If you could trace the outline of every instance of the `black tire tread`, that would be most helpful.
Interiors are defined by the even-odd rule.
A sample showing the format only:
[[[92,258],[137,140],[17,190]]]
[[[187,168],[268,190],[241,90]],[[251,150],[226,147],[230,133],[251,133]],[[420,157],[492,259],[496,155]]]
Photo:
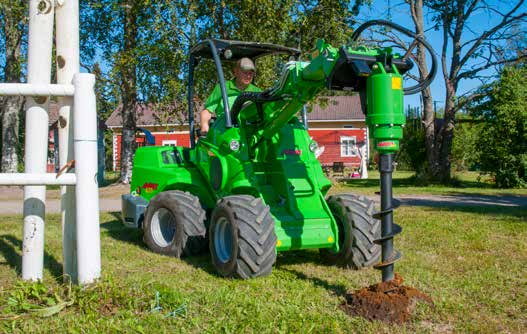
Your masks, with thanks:
[[[365,197],[351,194],[340,194],[331,196],[326,200],[335,217],[341,219],[343,224],[350,224],[349,229],[351,232],[351,240],[347,240],[350,244],[343,246],[339,253],[332,253],[325,249],[321,249],[321,255],[328,263],[354,269],[359,269],[372,266],[379,261],[381,253],[381,247],[373,242],[380,237],[380,220],[373,218],[375,207],[373,202]]]
[[[265,205],[261,199],[248,195],[235,195],[231,196],[227,196],[219,200],[216,209],[225,210],[229,210],[232,214],[236,222],[238,237],[238,252],[233,272],[227,273],[222,273],[223,275],[245,279],[259,277],[270,274],[273,266],[276,260],[276,243],[277,239],[274,230],[274,220],[271,215],[269,207]],[[213,241],[211,237],[211,253],[213,250]]]
[[[189,256],[200,252],[206,244],[206,229],[205,225],[206,213],[201,206],[198,198],[190,193],[177,190],[170,190],[161,192],[151,199],[145,215],[145,221],[150,219],[154,213],[150,211],[163,207],[171,211],[183,233],[177,234],[169,247],[163,249],[157,246],[153,240],[147,236],[149,224],[144,224],[145,235],[144,239],[151,250],[158,253],[177,257],[181,257],[182,255]]]

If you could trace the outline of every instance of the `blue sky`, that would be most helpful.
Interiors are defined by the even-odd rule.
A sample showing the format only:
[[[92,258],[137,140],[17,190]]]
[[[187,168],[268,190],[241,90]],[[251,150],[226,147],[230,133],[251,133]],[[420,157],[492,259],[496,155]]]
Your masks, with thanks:
[[[379,0],[374,0],[371,7],[364,6],[360,13],[360,19],[365,21],[375,19],[387,19],[391,16],[390,20],[411,30],[415,30],[410,14],[409,7],[400,0],[383,1]],[[487,12],[481,11],[471,17],[468,24],[472,32],[467,31],[465,34],[465,39],[473,38],[497,23],[500,18]],[[438,101],[438,107],[443,105],[445,97],[445,90],[443,74],[440,66],[438,72],[434,81],[431,86],[434,100]],[[440,63],[442,44],[442,32],[429,29],[426,34],[427,40],[437,51],[436,55]],[[481,85],[480,80],[464,80],[460,82],[458,93],[463,93],[475,89]],[[511,7],[511,3],[518,3],[515,1],[503,1],[489,0],[487,3],[503,13]],[[420,106],[420,94],[405,96],[405,105]],[[425,16],[425,29],[432,27],[431,16]],[[527,11],[527,4],[521,7],[522,12]],[[493,74],[495,70],[489,70],[484,74]]]

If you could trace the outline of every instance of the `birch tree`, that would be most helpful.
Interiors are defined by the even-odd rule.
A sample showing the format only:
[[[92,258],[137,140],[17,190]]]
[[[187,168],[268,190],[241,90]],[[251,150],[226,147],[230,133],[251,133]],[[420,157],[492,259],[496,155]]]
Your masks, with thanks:
[[[441,67],[446,89],[445,98],[445,108],[443,122],[439,129],[435,129],[434,141],[427,142],[427,150],[436,162],[431,164],[432,176],[442,182],[448,182],[450,178],[452,145],[456,120],[456,113],[464,108],[469,103],[480,96],[474,91],[459,93],[460,83],[465,80],[472,79],[480,79],[484,82],[495,76],[498,72],[487,73],[486,70],[492,70],[525,58],[527,53],[523,52],[512,54],[507,51],[507,44],[524,34],[527,15],[525,0],[497,3],[492,4],[482,0],[441,0],[439,1],[426,1],[425,5],[429,8],[437,29],[442,32]],[[483,27],[477,26],[472,19],[479,15],[485,15],[492,23]]]
[[[2,31],[5,48],[4,51],[5,62],[3,71],[4,75],[3,81],[10,83],[20,83],[22,72],[21,70],[22,66],[21,52],[25,29],[27,21],[26,13],[27,9],[27,2],[22,0],[12,1],[0,0],[0,24]],[[19,139],[19,130],[20,116],[24,101],[24,97],[5,97],[0,98],[1,130],[2,136],[1,171],[8,173],[17,172],[18,163]]]

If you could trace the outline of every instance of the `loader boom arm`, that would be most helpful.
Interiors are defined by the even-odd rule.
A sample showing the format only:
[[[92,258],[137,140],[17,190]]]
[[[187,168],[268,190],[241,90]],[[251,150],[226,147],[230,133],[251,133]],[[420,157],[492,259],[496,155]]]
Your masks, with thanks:
[[[255,136],[256,144],[262,140],[271,138],[301,110],[304,105],[316,97],[324,87],[338,90],[344,90],[362,92],[366,91],[366,80],[369,76],[378,72],[381,67],[384,72],[390,72],[398,76],[413,67],[411,61],[402,61],[398,55],[393,56],[390,48],[382,49],[369,49],[362,47],[355,49],[345,46],[338,49],[331,46],[320,39],[309,56],[310,61],[292,61],[286,64],[279,80],[274,87],[261,93],[244,93],[238,97],[231,110],[234,122],[257,122],[258,126]],[[253,102],[247,106],[247,101]]]

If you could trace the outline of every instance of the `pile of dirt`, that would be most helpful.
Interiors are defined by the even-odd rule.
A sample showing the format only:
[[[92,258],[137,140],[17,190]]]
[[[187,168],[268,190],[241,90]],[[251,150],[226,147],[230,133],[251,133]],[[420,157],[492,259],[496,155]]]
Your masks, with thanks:
[[[361,316],[371,321],[377,320],[389,323],[394,323],[401,324],[409,320],[417,302],[424,302],[432,306],[434,305],[432,299],[427,295],[412,287],[404,286],[402,277],[396,273],[393,280],[376,284],[362,289],[346,295],[346,301],[342,306],[343,310],[347,313],[353,316]]]

